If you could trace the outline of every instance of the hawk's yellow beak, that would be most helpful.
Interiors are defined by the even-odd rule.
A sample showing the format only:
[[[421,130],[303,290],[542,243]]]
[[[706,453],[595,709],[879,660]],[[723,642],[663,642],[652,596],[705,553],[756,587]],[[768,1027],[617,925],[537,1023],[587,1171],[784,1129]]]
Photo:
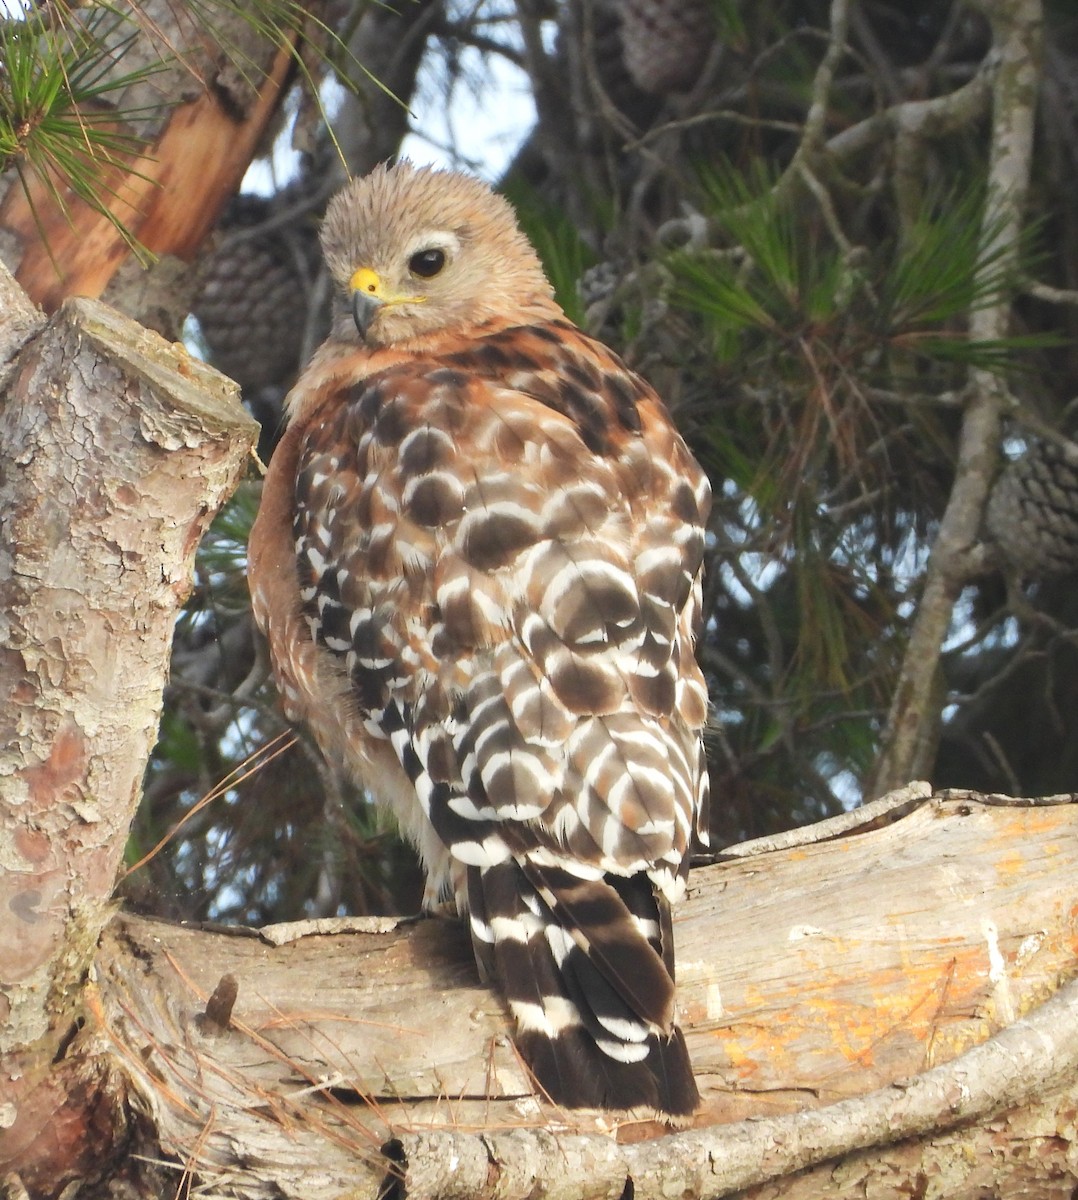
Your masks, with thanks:
[[[352,311],[354,320],[361,336],[365,339],[371,323],[379,308],[387,302],[381,279],[374,271],[368,268],[359,268],[350,279],[350,286],[352,290]]]
[[[368,330],[379,309],[385,306],[422,302],[427,297],[414,295],[392,295],[387,292],[380,276],[370,268],[364,267],[356,270],[349,281],[352,293],[352,310],[355,323],[362,337],[366,338]]]

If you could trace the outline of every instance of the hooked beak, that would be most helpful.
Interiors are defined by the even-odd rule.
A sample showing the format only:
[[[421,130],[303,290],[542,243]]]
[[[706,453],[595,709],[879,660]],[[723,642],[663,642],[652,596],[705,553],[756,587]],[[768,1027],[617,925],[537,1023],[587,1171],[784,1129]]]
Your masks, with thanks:
[[[382,308],[403,305],[413,305],[425,302],[426,296],[419,294],[392,294],[387,291],[380,276],[370,268],[364,267],[356,270],[349,281],[352,293],[352,313],[357,328],[362,338],[366,341],[372,323]]]
[[[379,309],[388,303],[380,277],[373,271],[368,268],[361,268],[354,273],[350,281],[352,292],[352,312],[354,321],[361,336],[365,341],[371,324]]]

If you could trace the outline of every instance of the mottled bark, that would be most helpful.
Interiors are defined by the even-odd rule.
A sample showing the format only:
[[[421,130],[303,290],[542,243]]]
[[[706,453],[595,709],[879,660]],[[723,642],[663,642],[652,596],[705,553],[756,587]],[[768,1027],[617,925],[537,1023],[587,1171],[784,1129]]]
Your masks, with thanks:
[[[982,569],[976,549],[991,484],[997,468],[1003,415],[1011,404],[1006,381],[996,372],[974,367],[970,372],[953,485],[930,556],[923,587],[881,743],[881,751],[867,794],[886,792],[908,778],[929,773],[935,758],[940,719],[937,672],[957,601],[964,586]],[[982,231],[982,274],[1008,270],[1017,275],[1032,167],[1034,122],[1040,74],[1043,11],[1041,0],[982,0],[994,29],[992,124],[988,169],[988,194]],[[990,343],[1011,334],[1011,294],[1002,294],[991,303],[972,309],[969,324],[970,340]]]
[[[0,1161],[27,1171],[32,1182],[62,1183],[102,1160],[117,1125],[101,1095],[116,1065],[95,1055],[68,1055],[70,1041],[84,1021],[85,986],[98,939],[114,910],[111,896],[150,749],[156,737],[174,620],[189,590],[194,550],[214,513],[237,481],[256,429],[237,406],[233,385],[174,346],[92,301],[72,300],[24,346],[11,366],[0,404],[0,877],[0,1047],[5,1065],[0,1080]],[[34,329],[26,307],[0,315],[0,345],[5,332]]]

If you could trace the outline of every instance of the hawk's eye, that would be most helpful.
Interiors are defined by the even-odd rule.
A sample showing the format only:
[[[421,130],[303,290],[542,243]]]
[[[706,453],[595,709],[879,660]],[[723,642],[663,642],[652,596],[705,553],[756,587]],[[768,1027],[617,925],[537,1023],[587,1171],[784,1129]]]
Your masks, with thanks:
[[[425,279],[433,278],[443,269],[447,257],[442,249],[432,248],[419,251],[411,256],[408,263],[409,271],[415,275]]]

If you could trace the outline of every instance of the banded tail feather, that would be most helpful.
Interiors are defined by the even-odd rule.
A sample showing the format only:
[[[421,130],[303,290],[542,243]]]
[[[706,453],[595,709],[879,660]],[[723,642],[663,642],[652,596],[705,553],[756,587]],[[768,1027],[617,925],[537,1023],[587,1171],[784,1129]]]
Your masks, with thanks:
[[[516,1024],[516,1043],[539,1085],[551,1100],[567,1107],[605,1108],[673,1118],[689,1118],[700,1099],[682,1032],[675,1023],[673,959],[669,906],[644,873],[629,877],[601,876],[584,878],[569,869],[544,867],[511,859],[488,867],[471,867],[468,872],[468,896],[473,944],[480,971],[498,982]]]

